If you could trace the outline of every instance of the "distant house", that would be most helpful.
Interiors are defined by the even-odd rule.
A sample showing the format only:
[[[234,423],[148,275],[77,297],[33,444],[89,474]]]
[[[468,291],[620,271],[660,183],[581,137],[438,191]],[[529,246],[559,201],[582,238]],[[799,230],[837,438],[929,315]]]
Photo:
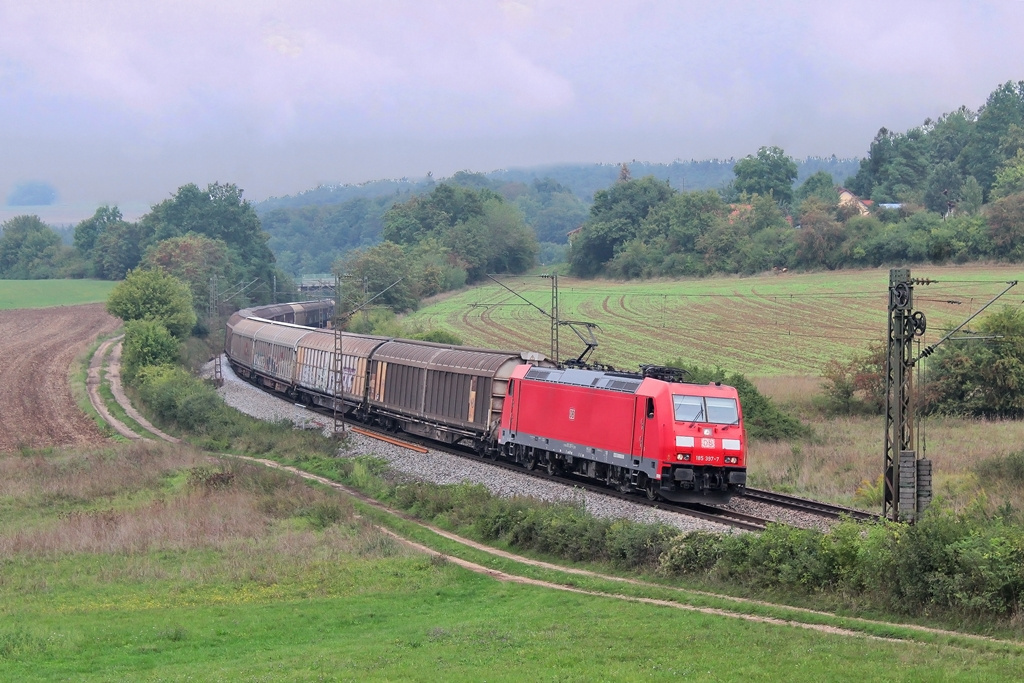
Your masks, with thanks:
[[[581,224],[580,226],[573,230],[567,233],[567,242],[571,245],[575,237],[582,231],[583,227]]]
[[[856,208],[860,215],[864,216],[870,214],[870,208],[873,204],[872,200],[863,200],[844,187],[838,187],[839,197],[839,206],[852,206]]]

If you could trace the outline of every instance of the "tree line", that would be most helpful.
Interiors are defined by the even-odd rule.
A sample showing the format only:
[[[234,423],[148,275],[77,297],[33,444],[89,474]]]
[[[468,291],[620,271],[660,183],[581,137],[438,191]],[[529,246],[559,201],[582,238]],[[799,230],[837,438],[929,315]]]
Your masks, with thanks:
[[[273,295],[273,283],[279,280],[281,288],[288,288],[290,279],[275,267],[275,258],[257,215],[238,187],[232,184],[212,183],[204,189],[192,184],[181,186],[172,197],[157,204],[137,221],[126,221],[117,207],[101,206],[93,215],[75,225],[72,246],[63,244],[59,234],[36,216],[19,216],[4,222],[0,239],[0,278],[17,279],[61,278],[90,278],[121,280],[135,268],[157,268],[184,281],[189,287],[196,306],[203,307],[210,299],[210,280],[216,276],[219,293],[235,292],[234,304],[268,303]]]
[[[409,201],[412,197],[429,195],[438,185],[430,174],[424,180],[377,181],[356,185],[325,185],[291,196],[269,198],[253,206],[271,237],[269,244],[282,270],[292,273],[324,273],[337,257],[353,249],[362,249],[381,242],[384,223],[384,214],[391,206]],[[534,231],[539,245],[538,259],[541,264],[564,262],[567,249],[567,236],[585,222],[595,193],[614,184],[621,168],[615,164],[562,164],[535,169],[512,169],[481,173],[459,171],[443,183],[475,190],[491,190],[520,210],[528,227]],[[734,159],[676,161],[668,164],[633,161],[630,166],[634,174],[659,178],[677,189],[698,190],[715,189],[728,195],[732,190]],[[834,157],[810,157],[796,163],[798,182],[821,170],[843,178],[857,171],[859,159],[841,159]]]
[[[716,273],[750,274],[778,268],[830,269],[908,263],[956,263],[984,259],[1018,262],[1024,258],[1024,82],[1001,85],[977,113],[963,108],[901,134],[882,129],[845,188],[867,200],[840,201],[840,188],[827,171],[817,171],[795,188],[797,164],[778,147],[765,147],[733,165],[734,182],[719,191],[681,192],[650,176],[636,180],[625,169],[615,186],[597,192],[587,220],[574,238],[569,254],[570,271],[582,277],[605,276],[621,278],[700,276]]]
[[[428,194],[392,205],[382,216],[381,242],[374,246],[351,252],[334,265],[335,272],[344,274],[342,290],[344,308],[353,308],[366,300],[367,293],[381,293],[378,301],[399,312],[415,308],[420,299],[480,281],[489,273],[521,273],[533,266],[540,251],[536,235],[527,225],[519,208],[499,194],[485,187],[478,189],[441,182]]]

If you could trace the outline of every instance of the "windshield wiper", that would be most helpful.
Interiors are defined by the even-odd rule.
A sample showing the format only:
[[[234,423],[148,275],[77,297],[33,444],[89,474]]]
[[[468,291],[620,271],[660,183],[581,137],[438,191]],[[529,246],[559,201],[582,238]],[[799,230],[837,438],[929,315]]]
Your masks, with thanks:
[[[704,410],[702,405],[701,407],[693,419],[690,426],[692,428],[703,415]]]

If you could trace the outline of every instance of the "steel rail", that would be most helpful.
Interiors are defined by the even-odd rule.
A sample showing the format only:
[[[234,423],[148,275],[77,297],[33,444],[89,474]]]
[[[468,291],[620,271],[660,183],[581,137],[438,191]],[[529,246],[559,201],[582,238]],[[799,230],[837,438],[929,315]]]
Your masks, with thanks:
[[[844,516],[859,521],[879,521],[882,517],[877,514],[852,508],[770,491],[747,487],[745,496],[749,499],[820,515],[832,519],[839,519]]]
[[[541,469],[533,470],[496,458],[482,457],[474,451],[434,441],[420,436],[403,433],[401,440],[362,423],[345,420],[351,425],[359,424],[352,431],[402,447],[424,452],[428,449],[436,450],[490,466],[512,471],[539,479],[588,491],[601,495],[674,513],[705,520],[747,531],[763,531],[771,520],[723,508],[699,503],[678,505],[664,501],[653,501],[632,493],[626,493],[582,479],[549,474]]]

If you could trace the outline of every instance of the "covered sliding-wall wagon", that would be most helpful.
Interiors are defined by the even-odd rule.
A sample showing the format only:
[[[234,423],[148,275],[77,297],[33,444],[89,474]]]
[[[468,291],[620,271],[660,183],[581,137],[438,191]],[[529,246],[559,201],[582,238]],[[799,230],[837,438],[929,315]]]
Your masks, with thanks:
[[[443,441],[454,442],[466,439],[483,441],[494,436],[498,427],[510,376],[514,369],[528,361],[521,353],[487,350],[411,341],[389,341],[375,350],[371,357],[368,403],[372,410],[402,424],[403,429]],[[539,356],[531,360],[544,360]]]

